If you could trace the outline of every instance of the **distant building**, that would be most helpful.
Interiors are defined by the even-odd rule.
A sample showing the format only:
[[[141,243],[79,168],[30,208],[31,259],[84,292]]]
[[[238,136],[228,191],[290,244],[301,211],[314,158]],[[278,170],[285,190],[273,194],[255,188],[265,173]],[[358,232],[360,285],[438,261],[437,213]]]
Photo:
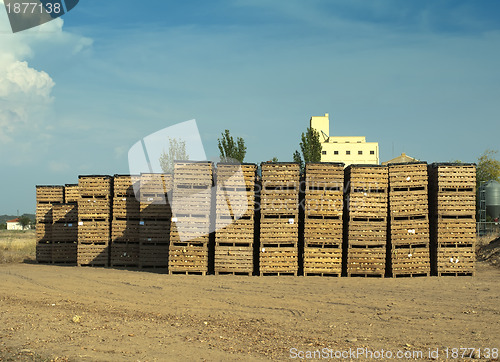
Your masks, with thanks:
[[[392,164],[397,163],[405,163],[418,162],[419,160],[415,158],[408,156],[404,153],[401,154],[401,155],[388,161],[382,163],[382,165]]]
[[[15,218],[17,219],[10,220],[6,222],[7,226],[7,230],[23,230],[23,228],[20,223],[19,220],[19,218]]]
[[[329,114],[327,113],[323,116],[313,116],[310,120],[310,127],[318,131],[322,145],[322,149],[321,162],[342,162],[347,166],[351,164],[379,164],[379,149],[378,142],[366,142],[365,136],[331,136],[329,126]]]

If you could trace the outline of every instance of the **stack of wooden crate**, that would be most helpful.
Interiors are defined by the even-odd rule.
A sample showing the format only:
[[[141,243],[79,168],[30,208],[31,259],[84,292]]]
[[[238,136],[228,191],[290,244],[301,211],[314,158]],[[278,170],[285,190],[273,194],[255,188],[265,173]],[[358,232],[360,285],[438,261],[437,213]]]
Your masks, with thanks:
[[[112,201],[112,193],[113,179],[111,176],[93,175],[87,176],[79,176],[79,193],[80,195],[78,203],[78,233],[77,262],[79,266],[85,265],[94,266],[109,266],[109,247],[111,236],[110,230]]]
[[[370,165],[350,165],[345,170],[345,188],[346,210],[344,210],[344,217],[346,232],[344,254],[346,258],[347,276],[385,276],[386,266],[387,228],[388,180],[388,170],[386,166]]]
[[[473,275],[475,270],[476,221],[475,217],[476,207],[476,164],[436,163],[429,166],[429,198],[431,234],[431,266],[434,275]]]
[[[344,163],[307,163],[305,169],[304,240],[304,254],[303,259],[304,275],[340,276],[342,272],[343,208]]]
[[[41,263],[52,263],[53,237],[52,239],[53,211],[53,206],[64,203],[64,186],[36,186],[36,257],[37,261]]]
[[[138,196],[136,197],[134,190],[134,186],[139,189],[138,183],[142,180],[139,175],[115,175],[113,181],[113,207],[112,211],[113,215],[111,229],[110,264],[113,267],[137,267],[139,264],[139,232],[140,210],[140,204]]]
[[[217,163],[216,216],[215,274],[253,275],[254,232],[255,184],[257,166],[253,164],[239,164]]]
[[[389,241],[391,270],[394,277],[401,276],[428,276],[430,271],[429,227],[428,208],[428,175],[426,162],[417,162],[413,163],[389,164],[389,192],[390,236]]]
[[[262,186],[260,198],[260,210],[261,214],[260,225],[260,236],[259,263],[260,275],[298,275],[298,235],[299,213],[300,168],[297,163],[263,163],[261,167],[262,171]]]
[[[174,164],[174,176],[172,212],[171,237],[169,255],[169,274],[200,274],[205,275],[208,271],[209,263],[208,259],[211,221],[213,174],[213,162],[199,162],[179,161]]]
[[[140,210],[139,233],[139,264],[141,268],[167,268],[170,236],[170,221],[172,214],[168,194],[172,188],[172,174],[148,173],[142,173],[140,181]]]
[[[76,203],[65,203],[63,204],[58,204],[53,206],[53,215],[52,238],[53,242],[52,249],[52,262],[56,264],[76,264],[77,260],[77,251],[78,229],[77,225],[78,221],[78,208]]]

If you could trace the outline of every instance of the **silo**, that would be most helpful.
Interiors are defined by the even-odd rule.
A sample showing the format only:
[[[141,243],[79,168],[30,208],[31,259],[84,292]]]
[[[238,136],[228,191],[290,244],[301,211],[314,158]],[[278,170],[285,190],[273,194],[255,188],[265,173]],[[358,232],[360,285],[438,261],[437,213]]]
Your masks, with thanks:
[[[490,180],[484,185],[485,191],[486,210],[488,215],[494,219],[500,218],[500,183],[494,180]]]

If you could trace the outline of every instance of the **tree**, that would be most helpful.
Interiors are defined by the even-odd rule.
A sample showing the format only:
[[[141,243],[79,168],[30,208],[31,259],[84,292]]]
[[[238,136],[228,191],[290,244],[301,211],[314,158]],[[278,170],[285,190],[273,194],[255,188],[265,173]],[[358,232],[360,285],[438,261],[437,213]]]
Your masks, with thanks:
[[[160,165],[164,173],[173,173],[174,167],[174,160],[189,160],[189,156],[186,151],[186,142],[182,140],[174,138],[169,138],[169,149],[167,154],[164,149],[159,159]]]
[[[305,163],[312,162],[321,162],[321,158],[322,146],[320,140],[320,134],[314,129],[308,126],[306,133],[302,133],[301,136],[300,148],[302,153],[302,158],[300,153],[296,150],[293,156],[294,162],[298,162],[301,166],[301,170]]]
[[[20,217],[19,218],[19,222],[23,230],[28,226],[31,222],[30,218],[24,215]]]
[[[236,143],[230,134],[229,130],[226,129],[224,133],[221,133],[223,139],[218,139],[218,146],[220,153],[220,158],[221,162],[235,162],[235,160],[242,163],[246,154],[246,149],[245,143],[243,139],[239,137],[237,138]]]
[[[500,181],[500,162],[494,157],[499,151],[495,150],[488,149],[478,158],[476,174],[477,181],[477,185],[480,186],[482,181],[486,181],[493,180]]]

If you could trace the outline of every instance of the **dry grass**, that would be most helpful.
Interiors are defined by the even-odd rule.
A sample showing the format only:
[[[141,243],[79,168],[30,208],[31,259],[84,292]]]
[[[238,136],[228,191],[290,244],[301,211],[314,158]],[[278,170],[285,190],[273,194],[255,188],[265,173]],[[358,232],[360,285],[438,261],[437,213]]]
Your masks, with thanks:
[[[19,263],[28,260],[36,260],[36,235],[34,230],[18,231],[14,231],[0,230],[0,264],[11,263]]]

